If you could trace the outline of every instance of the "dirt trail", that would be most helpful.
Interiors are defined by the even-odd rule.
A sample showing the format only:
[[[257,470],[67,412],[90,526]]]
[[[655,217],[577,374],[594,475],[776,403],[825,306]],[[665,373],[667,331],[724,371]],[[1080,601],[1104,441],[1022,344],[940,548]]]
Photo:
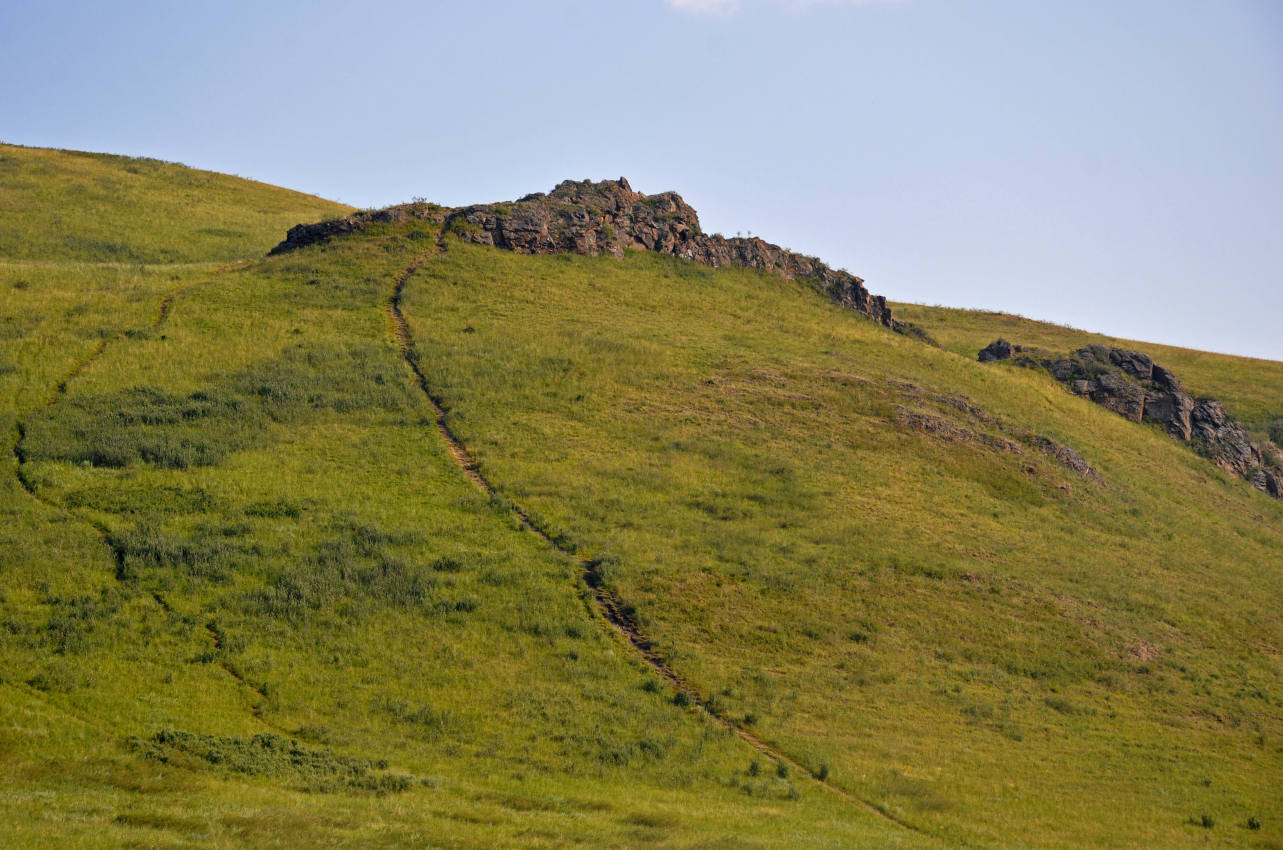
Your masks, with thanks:
[[[580,578],[595,603],[596,613],[626,641],[654,672],[717,723],[732,732],[757,752],[798,775],[808,778],[826,790],[860,806],[884,820],[924,836],[935,837],[873,803],[829,782],[827,778],[759,738],[724,714],[717,712],[708,700],[659,654],[613,590],[605,585],[599,570],[599,562],[581,555],[571,546],[557,540],[533,521],[525,510],[507,500],[503,500],[525,529],[558,551],[574,559],[580,567]],[[397,346],[413,374],[416,384],[433,408],[437,428],[453,456],[468,479],[487,496],[501,498],[478,470],[476,461],[449,426],[442,401],[433,391],[417,360],[413,339],[401,308],[405,286],[420,268],[445,249],[441,246],[438,251],[420,258],[403,270],[396,280],[385,311]]]
[[[159,329],[168,318],[178,297],[195,286],[210,282],[229,270],[247,264],[249,260],[240,260],[224,264],[216,268],[210,277],[188,282],[167,292],[158,303],[155,316],[145,329],[151,332]],[[109,344],[126,336],[126,332],[122,331],[102,340],[59,381],[45,404],[52,407],[64,398],[71,382],[86,371],[104,352]],[[16,461],[16,476],[23,489],[40,504],[57,511],[67,511],[63,506],[40,496],[34,483],[24,474],[21,447],[26,435],[24,424],[20,421],[16,423],[17,437],[11,449]],[[270,728],[276,728],[262,718],[261,708],[269,699],[261,688],[251,682],[225,660],[220,660],[219,665],[228,675],[258,698],[251,708],[252,715]],[[88,521],[112,555],[118,581],[124,581],[124,555],[112,541],[110,531],[103,523]],[[166,616],[173,616],[175,611],[159,592],[151,591],[150,596]],[[223,639],[215,624],[211,623],[205,626],[216,650],[221,650]]]

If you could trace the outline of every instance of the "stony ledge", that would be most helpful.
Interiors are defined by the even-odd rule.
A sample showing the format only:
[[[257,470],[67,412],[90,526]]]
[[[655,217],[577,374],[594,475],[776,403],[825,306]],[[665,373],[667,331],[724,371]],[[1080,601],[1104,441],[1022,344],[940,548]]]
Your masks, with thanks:
[[[745,238],[703,234],[696,211],[674,191],[648,195],[634,191],[624,177],[614,181],[564,181],[549,193],[530,194],[512,202],[446,208],[421,202],[361,213],[341,219],[294,226],[270,253],[277,254],[362,231],[375,222],[397,223],[420,218],[441,221],[444,233],[452,233],[462,240],[526,254],[571,253],[622,257],[626,249],[643,249],[667,254],[715,268],[737,266],[775,272],[785,278],[808,280],[835,302],[891,329],[900,329],[884,297],[871,295],[857,276],[830,267],[815,258],[793,252],[755,237]]]
[[[1044,369],[1074,392],[1132,421],[1157,423],[1175,440],[1190,445],[1226,472],[1241,478],[1272,497],[1283,498],[1283,471],[1270,467],[1267,453],[1251,439],[1243,425],[1228,414],[1223,404],[1213,398],[1192,398],[1172,371],[1159,365],[1144,353],[1097,344],[1086,346],[1066,355],[1055,355],[998,339],[978,353],[979,362],[1010,360],[1021,366]]]

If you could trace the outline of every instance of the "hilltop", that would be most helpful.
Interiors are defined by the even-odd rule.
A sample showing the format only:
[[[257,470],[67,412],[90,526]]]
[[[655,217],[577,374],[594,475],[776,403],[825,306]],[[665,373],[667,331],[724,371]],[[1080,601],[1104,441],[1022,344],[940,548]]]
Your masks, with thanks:
[[[144,265],[87,260],[57,221],[63,196],[43,188],[90,164],[152,198],[177,197],[196,174],[169,164],[135,176],[129,161],[5,147],[5,198],[32,213],[2,218],[3,246],[43,239],[42,256],[4,256],[0,396],[11,448],[4,478],[0,666],[0,837],[12,845],[315,846],[486,846],[1269,847],[1283,840],[1276,779],[1283,771],[1282,505],[1148,423],[1131,421],[1077,395],[1046,371],[976,361],[996,336],[1063,353],[1104,339],[1000,316],[885,304],[856,277],[760,241],[706,236],[679,195],[635,193],[626,181],[565,182],[546,195],[455,209],[422,202],[365,213],[223,177],[220,200],[154,226],[130,221],[110,192],[86,194],[76,215],[104,227],[99,237],[154,258]],[[1128,343],[1173,370],[1191,394],[1216,398],[1260,442],[1283,411],[1283,365]],[[895,332],[910,322],[937,342]],[[269,209],[261,192],[301,210]]]
[[[450,209],[424,203],[405,205],[292,228],[272,253],[279,254],[339,236],[364,231],[370,224],[425,219],[442,222],[443,230],[467,242],[506,249],[521,254],[574,253],[587,256],[606,254],[621,259],[629,248],[654,251],[715,268],[734,266],[775,272],[787,279],[803,278],[837,301],[888,327],[896,327],[885,298],[869,294],[862,279],[844,271],[832,269],[816,258],[804,256],[759,239],[703,234],[696,211],[675,192],[648,195],[633,191],[625,177],[615,181],[563,181],[549,193],[532,193],[515,201]]]

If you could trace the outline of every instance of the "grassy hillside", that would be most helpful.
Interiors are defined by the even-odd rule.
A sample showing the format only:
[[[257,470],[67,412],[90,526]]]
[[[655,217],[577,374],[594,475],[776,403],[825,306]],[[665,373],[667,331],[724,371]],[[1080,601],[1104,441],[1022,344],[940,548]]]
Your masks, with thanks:
[[[11,269],[0,288],[24,321],[5,341],[6,414],[12,449],[4,479],[0,667],[0,844],[20,846],[424,846],[442,847],[704,845],[788,847],[801,835],[836,846],[930,847],[934,842],[777,767],[676,694],[607,627],[586,598],[574,562],[521,529],[508,509],[485,498],[460,474],[391,335],[386,307],[401,269],[435,249],[435,233],[414,229],[372,235],[316,253],[184,274],[151,268],[74,273],[83,266]]]
[[[1246,819],[1279,817],[1273,786],[1280,769],[1279,560],[1283,545],[1283,506],[1230,479],[1167,438],[1071,396],[1045,375],[992,369],[877,328],[778,278],[744,271],[713,271],[647,254],[618,263],[575,257],[527,258],[454,244],[410,281],[406,303],[430,380],[451,412],[450,424],[500,491],[587,554],[606,559],[608,577],[670,659],[755,733],[829,772],[833,780],[931,832],[970,845],[1177,846],[1210,840],[1188,822],[1205,814],[1230,827],[1210,834],[1215,842],[1255,841]],[[1078,476],[1018,437],[1021,428],[1075,449],[1099,472],[1099,480]]]
[[[1262,431],[1274,420],[1283,418],[1283,362],[1247,358],[1122,339],[1029,319],[1009,313],[965,310],[898,303],[894,308],[896,316],[913,323],[925,330],[946,349],[973,359],[981,348],[998,338],[1053,351],[1067,352],[1092,343],[1101,343],[1146,352],[1161,364],[1173,369],[1192,395],[1219,398],[1240,419],[1257,431]]]
[[[261,183],[146,158],[21,147],[0,143],[0,257],[8,260],[77,261],[144,264],[225,261],[264,254],[294,223],[343,214],[350,207]]]
[[[1028,847],[1283,846],[1282,615],[1283,508],[1165,437],[1071,396],[1044,374],[994,368],[889,332],[777,277],[632,252],[624,259],[520,256],[444,240],[422,220],[266,259],[267,233],[226,256],[213,242],[192,267],[85,266],[66,243],[59,263],[1,263],[0,403],[11,445],[0,493],[0,843],[22,846],[313,846]],[[1236,358],[1196,379],[1163,352],[1191,388],[1237,403],[1283,397],[1283,378]],[[655,666],[602,617],[601,594],[653,643]],[[259,201],[219,201],[225,220],[257,221]],[[913,317],[952,350],[971,346],[964,333]],[[407,359],[446,412],[447,441]],[[75,156],[43,152],[58,173],[78,166]],[[392,299],[398,289],[409,338],[398,338]],[[165,171],[142,188],[155,197],[172,191]],[[474,487],[460,461],[471,462],[492,493]],[[1087,475],[1064,463],[1070,449],[1093,467]],[[113,218],[113,200],[101,197],[94,218]]]

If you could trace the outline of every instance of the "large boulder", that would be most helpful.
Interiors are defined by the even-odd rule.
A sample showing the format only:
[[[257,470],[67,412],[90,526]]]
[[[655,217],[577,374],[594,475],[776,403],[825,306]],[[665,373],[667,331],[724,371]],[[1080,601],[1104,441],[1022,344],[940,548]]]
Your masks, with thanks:
[[[1134,381],[1129,381],[1120,373],[1105,373],[1089,384],[1088,394],[1093,401],[1134,422],[1142,422],[1145,410],[1145,389]]]
[[[998,339],[988,345],[978,353],[978,362],[990,362],[1009,359],[1024,350],[1022,346],[1016,345],[1002,339]]]

